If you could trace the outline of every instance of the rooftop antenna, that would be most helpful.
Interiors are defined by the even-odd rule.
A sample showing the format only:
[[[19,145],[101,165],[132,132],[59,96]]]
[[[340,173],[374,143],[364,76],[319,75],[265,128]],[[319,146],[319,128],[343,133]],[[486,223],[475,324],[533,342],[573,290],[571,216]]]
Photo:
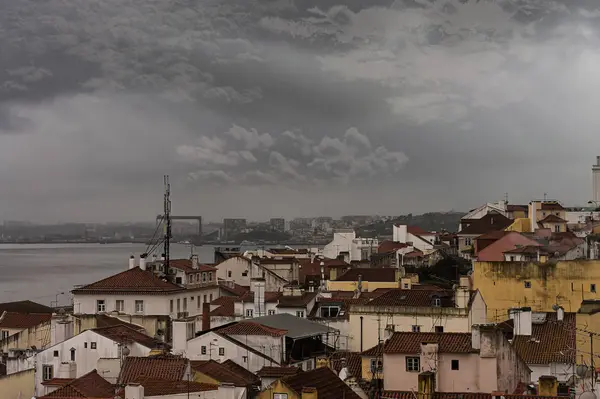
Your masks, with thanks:
[[[544,196],[544,201],[547,201],[547,194],[545,191]]]
[[[507,191],[504,196],[505,203],[508,204],[509,199],[509,195]]]
[[[165,223],[164,246],[164,266],[166,271],[169,271],[170,251],[171,227],[171,219],[170,214],[171,210],[170,189],[169,176],[164,174],[164,186],[165,190],[164,197],[164,219]]]

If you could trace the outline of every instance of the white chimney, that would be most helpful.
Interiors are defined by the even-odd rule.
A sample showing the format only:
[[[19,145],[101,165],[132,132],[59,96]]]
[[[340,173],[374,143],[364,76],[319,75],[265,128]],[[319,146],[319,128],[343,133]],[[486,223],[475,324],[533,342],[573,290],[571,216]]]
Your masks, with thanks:
[[[132,269],[136,267],[135,262],[135,258],[132,254],[129,259],[129,269]]]
[[[199,261],[198,256],[199,255],[195,254],[191,256],[191,261],[193,270],[194,269],[199,269]]]
[[[152,258],[152,262],[156,262],[157,260],[158,259],[156,254],[153,254]]]
[[[564,309],[562,307],[558,307],[557,312],[557,320],[559,321],[563,321],[564,319]]]
[[[235,399],[235,394],[236,390],[234,384],[230,383],[221,383],[219,386],[219,398],[224,399]]]
[[[146,270],[146,263],[145,254],[141,254],[143,255],[140,255],[139,266],[141,270]]]
[[[160,260],[163,261],[165,260],[165,254],[161,254],[161,256]]]
[[[513,321],[513,335],[532,336],[532,313],[531,308],[527,307],[522,308],[515,308],[509,310],[509,316]]]
[[[139,384],[135,383],[129,383],[125,388],[125,399],[144,399],[144,387]]]
[[[177,355],[182,354],[187,350],[187,321],[173,320],[172,325],[172,352]]]
[[[264,279],[260,278],[252,278],[250,284],[250,289],[254,296],[254,313],[255,317],[260,317],[266,315],[265,302],[265,287],[266,283]]]
[[[51,340],[51,344],[52,346],[65,341],[73,336],[73,324],[71,320],[67,317],[62,315],[53,315],[51,321],[51,329],[52,333]]]

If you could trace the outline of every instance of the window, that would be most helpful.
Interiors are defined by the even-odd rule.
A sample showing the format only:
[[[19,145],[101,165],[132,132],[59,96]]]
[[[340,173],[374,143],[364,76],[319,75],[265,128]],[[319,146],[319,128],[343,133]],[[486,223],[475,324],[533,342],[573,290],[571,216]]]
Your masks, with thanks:
[[[471,245],[472,243],[472,241],[470,237],[466,237],[465,240],[465,245]]]
[[[531,288],[531,281],[525,281],[524,283],[524,287],[527,288]]]
[[[420,358],[418,357],[406,357],[406,371],[413,372],[419,372],[420,370]]]
[[[191,323],[187,323],[186,326],[186,334],[187,340],[189,340],[195,337],[195,326],[193,322]]]
[[[207,301],[207,295],[205,295],[207,294],[203,295],[203,303],[206,303]]]
[[[413,325],[412,328],[412,332],[420,332],[420,326],[418,325]]]
[[[43,365],[42,368],[42,376],[44,381],[51,380],[53,377],[53,366],[51,365]]]
[[[305,312],[303,311],[296,311],[296,316],[302,318],[304,317]]]
[[[440,307],[441,305],[441,299],[438,297],[434,297],[433,300],[432,306],[435,307]]]
[[[53,357],[59,357],[59,351],[55,350],[53,353]]]
[[[209,298],[211,303],[213,300],[213,294],[210,294]]]
[[[404,289],[409,289],[409,284],[408,283],[404,283]]]
[[[207,352],[206,347],[207,346],[201,346],[201,353],[202,355],[206,355]]]
[[[274,393],[273,395],[273,399],[288,399],[288,394],[286,393]]]
[[[231,278],[232,276],[232,272],[230,271],[228,271],[228,278]]]
[[[253,309],[247,309],[246,312],[246,317],[253,317]]]
[[[2,333],[1,334],[0,339],[2,339],[3,340],[8,338],[9,336],[9,331],[4,330],[0,332]]]
[[[174,301],[172,300],[170,300],[170,313],[174,313]]]
[[[321,309],[321,317],[326,318],[333,317],[337,317],[339,313],[340,309],[338,306],[321,306],[320,311]]]
[[[106,307],[105,300],[98,300],[96,301],[97,305],[97,312],[104,312],[106,311]]]
[[[248,358],[247,356],[242,356],[243,362],[246,363]]]
[[[219,356],[225,356],[225,348],[220,347],[219,350]]]
[[[143,300],[136,300],[135,303],[135,312],[138,313],[143,313],[144,311],[144,304]]]
[[[76,356],[76,350],[75,348],[71,348],[70,351],[70,356],[71,362],[75,362]]]
[[[557,223],[554,227],[555,232],[560,232],[561,228],[560,230],[560,225],[558,224]]]
[[[178,297],[177,302],[177,312],[179,313],[181,309],[180,308],[181,303],[180,305],[180,300]]]
[[[86,342],[84,342],[84,348],[87,348],[88,347],[88,343]]]
[[[243,272],[242,273],[243,278],[244,277],[248,276],[248,271],[247,270]]]
[[[208,275],[208,280],[209,282],[212,281],[212,272],[209,272]]]
[[[444,330],[443,326],[435,326],[435,332],[438,333],[443,333],[444,331]]]
[[[95,342],[91,342],[90,344],[90,348],[93,350],[97,349],[97,343]]]
[[[595,293],[596,293],[596,284],[591,284],[590,287],[590,292]]]
[[[509,255],[509,261],[514,262],[515,260],[515,256],[511,255],[510,257]]]
[[[202,281],[205,282],[206,282],[206,273],[202,273]]]
[[[197,297],[197,307],[200,308],[201,308],[202,304],[201,306],[202,303],[201,301],[201,297],[199,294]]]
[[[459,370],[459,360],[455,359],[453,360],[451,360],[451,369],[454,370]]]
[[[183,298],[183,310],[184,312],[187,311],[187,298]]]
[[[275,310],[268,310],[268,315],[274,315],[275,314]]]
[[[175,282],[177,284],[181,285],[182,283],[182,278],[180,277],[176,277]]]
[[[124,300],[116,300],[116,305],[115,309],[119,312],[123,312],[124,310]]]
[[[383,369],[382,360],[375,359],[371,359],[370,362],[370,369],[371,373],[374,373],[383,371]]]

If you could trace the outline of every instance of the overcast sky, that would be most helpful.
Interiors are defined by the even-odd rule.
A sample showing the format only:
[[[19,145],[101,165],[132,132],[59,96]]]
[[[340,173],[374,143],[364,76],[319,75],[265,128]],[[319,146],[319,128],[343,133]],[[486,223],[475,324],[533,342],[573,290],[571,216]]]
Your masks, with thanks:
[[[171,174],[174,214],[202,214],[207,221],[230,217],[260,218],[352,214],[394,214],[468,209],[486,201],[502,200],[506,191],[514,204],[547,195],[571,205],[587,203],[591,196],[591,167],[600,151],[600,39],[598,28],[600,5],[591,0],[555,2],[548,0],[470,1],[392,0],[44,0],[0,0],[0,220],[66,221],[151,220],[162,208],[162,174]]]

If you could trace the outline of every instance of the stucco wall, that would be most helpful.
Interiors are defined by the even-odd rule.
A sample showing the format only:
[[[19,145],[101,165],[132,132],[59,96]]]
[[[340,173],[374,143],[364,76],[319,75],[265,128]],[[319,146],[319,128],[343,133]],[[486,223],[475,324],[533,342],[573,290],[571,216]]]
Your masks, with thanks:
[[[27,349],[33,346],[37,347],[39,349],[45,348],[51,344],[51,322],[50,321],[28,329],[24,329],[8,337],[7,339],[0,341],[0,349],[4,352],[8,352],[9,349]]]
[[[25,399],[33,397],[35,394],[34,388],[35,384],[34,376],[35,372],[34,368],[29,370],[23,371],[18,373],[0,377],[0,398],[5,399]]]

